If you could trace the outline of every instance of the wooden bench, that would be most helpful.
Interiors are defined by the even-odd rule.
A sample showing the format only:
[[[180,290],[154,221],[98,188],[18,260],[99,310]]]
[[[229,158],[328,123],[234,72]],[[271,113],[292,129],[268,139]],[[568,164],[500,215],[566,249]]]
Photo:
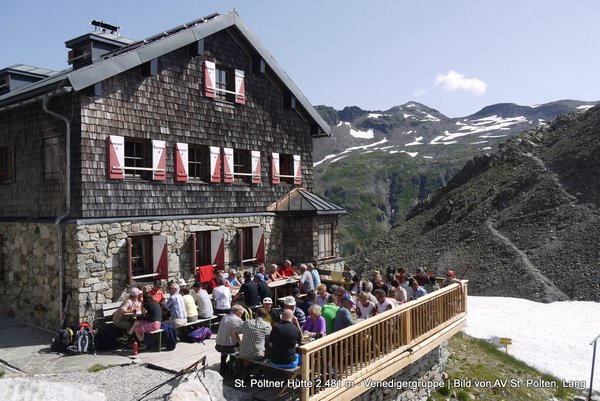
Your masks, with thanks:
[[[104,325],[113,325],[112,317],[115,311],[119,308],[123,301],[118,302],[114,302],[110,303],[102,304],[102,317],[96,320],[102,321]],[[156,351],[159,352],[161,351],[162,343],[162,333],[165,331],[162,329],[158,329],[153,331],[147,332],[144,334],[154,335],[158,335],[157,342],[155,339],[156,345]]]
[[[197,325],[201,325],[204,323],[208,322],[208,326],[211,331],[212,331],[212,321],[220,318],[216,315],[212,315],[211,317],[207,318],[200,318],[194,321],[190,322],[188,322],[184,325],[177,328],[178,329],[186,328],[192,326]]]
[[[102,315],[98,320],[102,322],[107,325],[113,323],[112,320],[112,316],[114,313],[120,306],[122,302],[111,302],[113,303],[108,303],[102,304]]]

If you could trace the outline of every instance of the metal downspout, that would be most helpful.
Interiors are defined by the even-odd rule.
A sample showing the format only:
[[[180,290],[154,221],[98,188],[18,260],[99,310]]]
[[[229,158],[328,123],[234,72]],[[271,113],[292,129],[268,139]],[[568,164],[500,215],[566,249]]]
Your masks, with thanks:
[[[71,143],[71,133],[70,120],[65,116],[59,114],[53,111],[48,108],[48,103],[50,96],[46,95],[42,97],[42,109],[48,114],[58,119],[62,120],[65,124],[65,149],[66,171],[64,212],[57,216],[54,223],[57,227],[58,261],[59,295],[59,324],[63,326],[66,315],[66,311],[62,311],[66,302],[66,295],[64,274],[65,272],[64,249],[64,237],[63,233],[64,229],[62,222],[71,212],[70,196],[71,188],[71,157],[70,153]]]

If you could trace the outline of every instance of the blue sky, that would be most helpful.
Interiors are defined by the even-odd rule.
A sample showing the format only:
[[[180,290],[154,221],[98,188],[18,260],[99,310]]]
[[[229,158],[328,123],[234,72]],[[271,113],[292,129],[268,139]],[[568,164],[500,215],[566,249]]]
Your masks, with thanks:
[[[600,34],[600,2],[593,0],[511,0],[495,1],[455,0],[451,1],[353,0],[308,0],[296,1],[274,0],[173,0],[157,2],[149,0],[105,0],[101,1],[69,0],[45,1],[21,0],[4,3],[0,16],[0,69],[18,63],[59,70],[67,68],[65,41],[91,31],[90,20],[97,19],[121,26],[121,34],[131,39],[140,40],[216,11],[224,13],[235,8],[245,22],[314,105],[323,104],[339,109],[355,105],[367,110],[385,110],[412,100],[426,104],[451,117],[469,115],[490,104],[505,102],[532,105],[561,99],[600,100],[600,52],[597,45]]]

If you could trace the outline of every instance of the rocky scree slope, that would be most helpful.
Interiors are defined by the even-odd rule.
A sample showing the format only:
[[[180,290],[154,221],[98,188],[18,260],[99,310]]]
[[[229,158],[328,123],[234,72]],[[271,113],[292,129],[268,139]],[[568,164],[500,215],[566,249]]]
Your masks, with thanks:
[[[546,126],[524,132],[510,139],[495,153],[477,155],[444,187],[414,208],[403,222],[399,224],[369,249],[350,258],[349,263],[361,270],[396,268],[403,265],[412,270],[421,265],[441,275],[448,268],[456,269],[459,276],[470,280],[469,291],[475,295],[515,296],[546,302],[570,299],[600,301],[600,107],[595,107],[586,112],[560,117]]]

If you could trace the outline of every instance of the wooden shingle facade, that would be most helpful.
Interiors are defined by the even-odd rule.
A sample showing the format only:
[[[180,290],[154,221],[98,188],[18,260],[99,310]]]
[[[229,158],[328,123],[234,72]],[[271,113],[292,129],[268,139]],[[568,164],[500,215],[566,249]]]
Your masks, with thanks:
[[[70,297],[69,320],[89,320],[103,303],[119,299],[129,286],[157,278],[195,280],[200,269],[254,268],[264,263],[277,263],[288,257],[296,262],[326,263],[337,259],[337,219],[345,210],[307,210],[281,214],[272,206],[298,187],[310,192],[313,185],[312,138],[329,134],[329,127],[235,13],[210,16],[141,42],[127,41],[103,30],[68,41],[73,69],[44,75],[39,80],[0,95],[0,296],[7,301],[0,312],[54,329],[66,300]]]

